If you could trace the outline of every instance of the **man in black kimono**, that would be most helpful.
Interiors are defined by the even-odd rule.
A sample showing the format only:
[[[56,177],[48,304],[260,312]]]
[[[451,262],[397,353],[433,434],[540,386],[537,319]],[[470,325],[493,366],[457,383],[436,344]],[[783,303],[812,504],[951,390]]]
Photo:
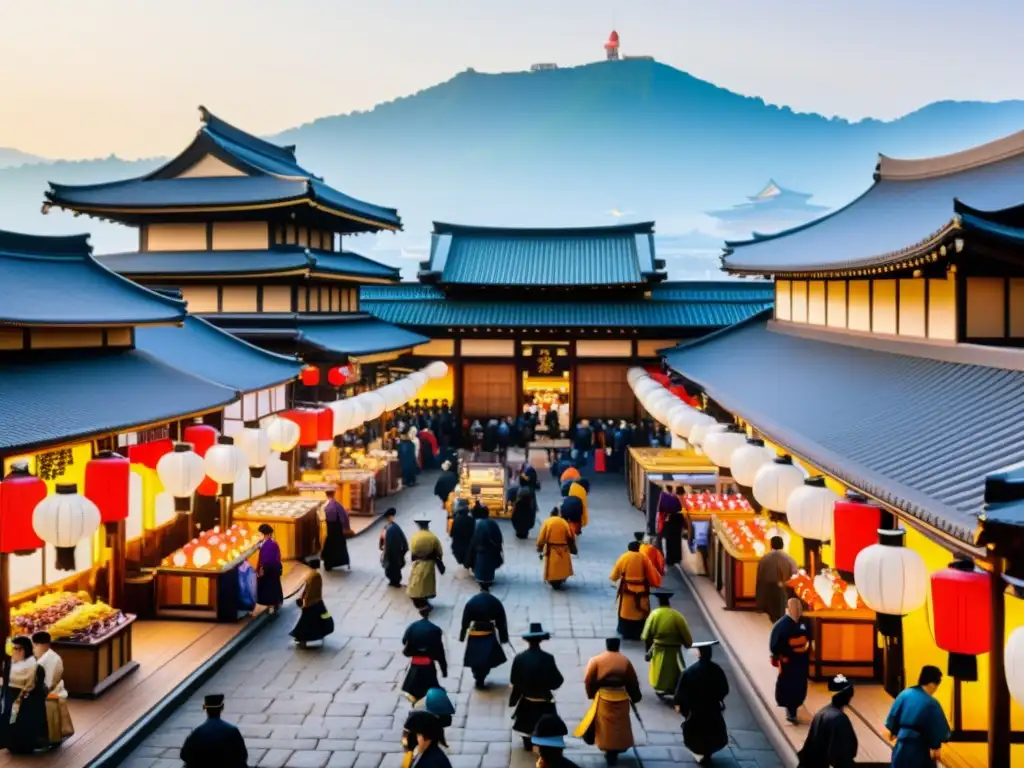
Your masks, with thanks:
[[[852,683],[843,675],[838,675],[827,684],[833,695],[830,703],[816,713],[810,726],[806,740],[798,755],[799,760],[798,768],[853,768],[858,748],[857,736],[849,716],[844,711],[852,699],[854,691]]]
[[[457,473],[455,472],[451,461],[446,460],[441,463],[442,472],[435,484],[434,491],[434,495],[438,497],[443,508],[452,492],[458,484],[459,480]]]
[[[387,521],[379,539],[379,547],[381,551],[381,562],[390,587],[401,587],[401,577],[405,562],[405,557],[409,550],[408,542],[402,529],[394,520],[396,512],[395,508],[388,508],[385,513]]]
[[[479,593],[468,600],[464,608],[459,641],[467,642],[464,657],[464,666],[471,668],[477,688],[484,689],[486,677],[490,670],[504,664],[507,659],[501,646],[509,642],[506,614],[501,601],[489,593],[490,584],[481,582]]]
[[[443,641],[443,631],[427,619],[427,611],[421,611],[422,618],[410,624],[403,635],[403,655],[410,658],[410,666],[402,687],[402,692],[414,703],[425,697],[430,689],[438,687],[437,666],[443,677],[447,677],[447,663]]]
[[[407,753],[414,753],[414,757],[405,763],[421,768],[451,768],[451,763],[441,747],[441,741],[443,737],[443,729],[437,716],[425,710],[415,710],[408,715],[403,728],[403,745]]]
[[[451,541],[451,550],[454,558],[458,564],[467,567],[466,562],[469,550],[469,546],[475,527],[475,521],[471,514],[468,499],[459,498],[454,501],[452,524],[449,532]]]
[[[685,746],[695,755],[701,756],[700,764],[710,764],[714,753],[723,749],[728,745],[728,735],[726,723],[723,716],[724,700],[729,692],[728,682],[722,669],[712,661],[712,649],[719,641],[713,640],[694,643],[692,647],[699,651],[699,660],[684,670],[677,685],[674,697],[674,704],[677,710],[684,718],[682,727]]]
[[[511,690],[509,705],[515,708],[513,715],[513,731],[521,736],[524,749],[532,750],[531,736],[537,723],[544,715],[557,714],[553,692],[563,684],[564,679],[557,667],[554,656],[540,649],[541,642],[550,639],[550,634],[544,631],[540,623],[531,623],[530,631],[521,636],[528,642],[529,647],[515,656],[512,665],[510,677]]]
[[[220,768],[247,768],[248,754],[242,735],[235,726],[221,720],[225,698],[223,694],[212,694],[205,696],[203,707],[207,715],[207,720],[192,731],[185,741],[179,755],[186,768],[205,768],[210,765]]]
[[[811,642],[810,629],[807,621],[802,619],[802,604],[798,598],[790,598],[786,606],[786,614],[774,624],[770,637],[770,652],[772,656],[772,663],[780,669],[775,688],[775,696],[777,705],[786,709],[786,720],[792,724],[798,724],[797,714],[799,707],[803,705],[807,695]]]
[[[503,539],[501,530],[496,521],[490,519],[487,507],[478,502],[472,511],[475,521],[474,530],[467,552],[465,565],[473,570],[475,579],[482,584],[490,584],[494,582],[496,570],[503,565]]]

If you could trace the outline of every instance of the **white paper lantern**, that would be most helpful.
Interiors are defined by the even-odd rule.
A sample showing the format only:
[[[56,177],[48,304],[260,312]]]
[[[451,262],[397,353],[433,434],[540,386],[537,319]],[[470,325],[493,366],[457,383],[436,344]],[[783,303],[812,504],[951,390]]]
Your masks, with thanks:
[[[639,380],[648,374],[640,367],[632,367],[627,371],[626,378],[627,382],[632,389]]]
[[[192,445],[187,443],[176,443],[172,452],[161,457],[157,463],[156,471],[162,485],[175,498],[175,511],[184,512],[189,511],[191,498],[206,476],[203,459],[192,450]]]
[[[379,418],[386,409],[386,404],[384,399],[377,393],[372,391],[361,394],[359,397],[359,401],[364,413],[364,421],[372,421]]]
[[[764,441],[758,438],[748,438],[743,446],[735,449],[730,459],[731,463],[730,469],[733,480],[738,484],[747,488],[752,488],[757,472],[765,465],[771,463],[776,456],[775,452],[765,446]]]
[[[634,389],[634,393],[640,402],[644,403],[647,397],[657,391],[665,389],[659,383],[648,377],[638,381]]]
[[[411,401],[415,396],[418,390],[414,382],[407,378],[400,379],[396,384],[405,397],[404,403]]]
[[[865,604],[877,613],[878,628],[883,635],[892,636],[898,633],[900,626],[899,618],[925,606],[929,581],[927,568],[923,559],[918,553],[905,547],[905,531],[901,529],[891,530],[878,530],[880,542],[864,549],[857,555],[854,566],[854,581]]]
[[[746,443],[746,434],[738,425],[729,425],[725,430],[714,432],[708,432],[704,440],[702,447],[708,458],[717,466],[723,468],[730,468],[733,454],[736,449],[743,447]]]
[[[667,422],[667,415],[669,408],[673,406],[679,400],[667,390],[663,388],[649,396],[644,404],[646,408],[657,421],[664,424]]]
[[[832,541],[834,504],[842,498],[826,486],[825,478],[821,476],[813,476],[805,479],[802,485],[791,492],[786,504],[787,522],[794,532],[806,539],[817,541]]]
[[[1024,707],[1024,625],[1013,630],[1006,643],[1004,653],[1004,664],[1005,676],[1011,696]]]
[[[357,396],[349,400],[350,407],[352,411],[351,424],[350,429],[354,429],[363,424],[367,420],[366,411],[359,397]]]
[[[286,453],[294,449],[299,442],[301,431],[299,425],[288,419],[275,416],[266,427],[268,438],[272,452]]]
[[[57,552],[56,565],[57,570],[75,571],[75,548],[82,540],[91,535],[98,529],[101,522],[100,510],[95,503],[77,492],[77,484],[58,484],[55,489],[55,493],[46,497],[35,506],[33,513],[33,528],[37,536],[47,543],[55,547]]]
[[[265,430],[259,427],[258,423],[247,423],[241,433],[236,435],[236,445],[246,457],[246,462],[250,470],[250,477],[255,478],[262,477],[271,454],[270,442]]]
[[[345,399],[330,403],[328,406],[332,411],[334,419],[333,424],[333,431],[335,436],[341,435],[355,426],[352,422],[353,414],[353,409],[351,405],[351,399]]]
[[[685,439],[689,436],[691,430],[694,425],[703,415],[701,412],[691,407],[684,403],[682,403],[684,409],[672,411],[675,415],[672,417],[669,425],[672,432]]]
[[[409,375],[409,379],[415,383],[418,391],[425,387],[429,379],[426,373],[422,371],[418,371]]]
[[[234,444],[234,438],[223,436],[218,439],[218,443],[209,448],[204,457],[205,474],[216,482],[221,484],[221,496],[232,496],[234,483],[239,475],[248,466],[248,460],[246,454]]]
[[[396,384],[389,384],[375,391],[376,393],[384,399],[387,411],[393,411],[404,405],[404,394]]]
[[[710,416],[706,416],[693,426],[687,438],[691,444],[698,447],[702,446],[705,439],[708,433],[714,431],[724,431],[729,425],[719,423]]]
[[[437,379],[445,377],[448,372],[448,365],[442,361],[436,361],[429,364],[424,370],[430,378]]]
[[[755,500],[765,509],[778,513],[784,513],[790,494],[803,484],[806,474],[794,464],[790,455],[777,456],[770,464],[764,465],[756,474],[752,488]]]
[[[664,422],[665,426],[671,430],[671,426],[678,416],[684,413],[689,407],[689,406],[673,395],[673,401],[670,405],[666,413],[666,418]]]

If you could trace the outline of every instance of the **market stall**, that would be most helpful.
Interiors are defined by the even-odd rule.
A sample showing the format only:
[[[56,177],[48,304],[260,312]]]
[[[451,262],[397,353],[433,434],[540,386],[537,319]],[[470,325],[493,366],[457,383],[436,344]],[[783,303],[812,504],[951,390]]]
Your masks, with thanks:
[[[647,511],[651,495],[649,486],[652,476],[656,476],[659,487],[674,482],[685,485],[714,488],[718,478],[718,469],[707,457],[694,451],[665,448],[641,448],[629,447],[626,468],[627,487],[630,503],[638,509]]]
[[[738,519],[749,517],[754,514],[754,510],[746,497],[738,493],[717,493],[707,490],[678,494],[687,526],[687,530],[692,538],[694,524],[702,522],[710,524],[712,517],[716,517],[721,520]]]
[[[758,564],[761,558],[770,548],[770,539],[775,535],[781,535],[785,540],[789,540],[789,534],[766,516],[734,516],[721,518],[714,514],[711,519],[712,535],[709,540],[711,575],[717,590],[723,595],[728,610],[756,610],[756,581]]]
[[[202,534],[164,559],[157,568],[151,569],[155,576],[155,614],[157,618],[191,618],[214,621],[236,621],[240,614],[238,601],[240,580],[239,567],[246,562],[255,565],[260,540],[243,526],[236,524],[223,533],[218,526]]]
[[[332,487],[336,490],[336,498],[352,516],[373,516],[375,507],[374,500],[378,486],[375,470],[361,469],[352,467],[335,470],[315,470],[303,472],[302,480],[294,484],[295,489],[303,498],[317,498],[324,501],[324,492]]]
[[[506,470],[500,463],[465,461],[460,464],[459,483],[448,498],[446,505],[450,520],[453,510],[454,500],[465,497],[472,505],[477,498],[489,510],[491,517],[509,517],[511,513],[506,501]]]
[[[319,499],[290,496],[268,496],[241,505],[233,512],[233,521],[255,537],[261,524],[268,524],[272,526],[284,560],[301,560],[319,551],[318,541],[322,541],[323,532],[318,531],[317,514],[325,497],[323,491],[336,486],[324,484],[318,495]]]

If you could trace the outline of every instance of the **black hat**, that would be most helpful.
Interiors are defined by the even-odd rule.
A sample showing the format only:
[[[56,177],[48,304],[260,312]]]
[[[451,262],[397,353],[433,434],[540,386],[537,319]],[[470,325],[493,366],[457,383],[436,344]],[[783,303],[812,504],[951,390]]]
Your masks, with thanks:
[[[607,651],[615,652],[619,651],[621,647],[621,637],[612,637],[606,639],[605,643]]]
[[[455,715],[455,707],[445,689],[440,687],[435,687],[428,690],[424,700],[424,710],[434,715],[440,717]]]
[[[522,635],[522,638],[528,640],[532,639],[545,640],[550,639],[551,634],[543,630],[541,623],[530,623],[530,630]]]
[[[636,541],[643,543],[645,537],[645,533],[641,531],[638,531],[633,534]]]
[[[393,517],[398,513],[395,507],[390,507],[385,510],[384,516],[389,518]]]
[[[206,710],[219,710],[224,707],[225,697],[223,694],[209,694],[204,697],[204,701],[203,708]]]
[[[431,741],[439,742],[443,734],[443,730],[439,718],[435,715],[425,710],[414,710],[408,716],[403,728],[411,734],[418,734]]]
[[[829,692],[835,694],[847,691],[853,687],[852,683],[848,678],[841,674],[840,674],[828,681],[828,688]]]
[[[273,528],[268,524],[264,523],[259,526],[258,532],[264,535],[272,535],[274,532]]]
[[[664,590],[657,590],[652,592],[653,596],[657,598],[661,602],[667,604],[673,595],[674,593],[670,591]]]
[[[555,714],[545,714],[538,720],[530,740],[534,746],[562,749],[566,748],[564,738],[568,734],[568,730],[564,722]]]

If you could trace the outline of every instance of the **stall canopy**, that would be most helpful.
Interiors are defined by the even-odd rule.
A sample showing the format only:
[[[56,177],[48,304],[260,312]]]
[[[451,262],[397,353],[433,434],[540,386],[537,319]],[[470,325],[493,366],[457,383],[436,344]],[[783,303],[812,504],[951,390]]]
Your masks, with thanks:
[[[243,393],[270,388],[296,378],[303,365],[295,358],[266,351],[217,328],[201,318],[189,316],[181,327],[162,327],[140,328],[136,331],[137,348],[191,374]]]
[[[917,345],[911,355],[877,348],[860,347],[856,339],[831,338],[826,342],[773,325],[765,312],[733,327],[663,352],[669,365],[729,411],[746,420],[787,449],[847,483],[966,542],[972,542],[984,501],[985,475],[1021,459],[1020,435],[1024,433],[1024,410],[1021,406],[1024,370],[1008,370],[997,349],[989,366],[979,353],[965,363],[967,351]]]

